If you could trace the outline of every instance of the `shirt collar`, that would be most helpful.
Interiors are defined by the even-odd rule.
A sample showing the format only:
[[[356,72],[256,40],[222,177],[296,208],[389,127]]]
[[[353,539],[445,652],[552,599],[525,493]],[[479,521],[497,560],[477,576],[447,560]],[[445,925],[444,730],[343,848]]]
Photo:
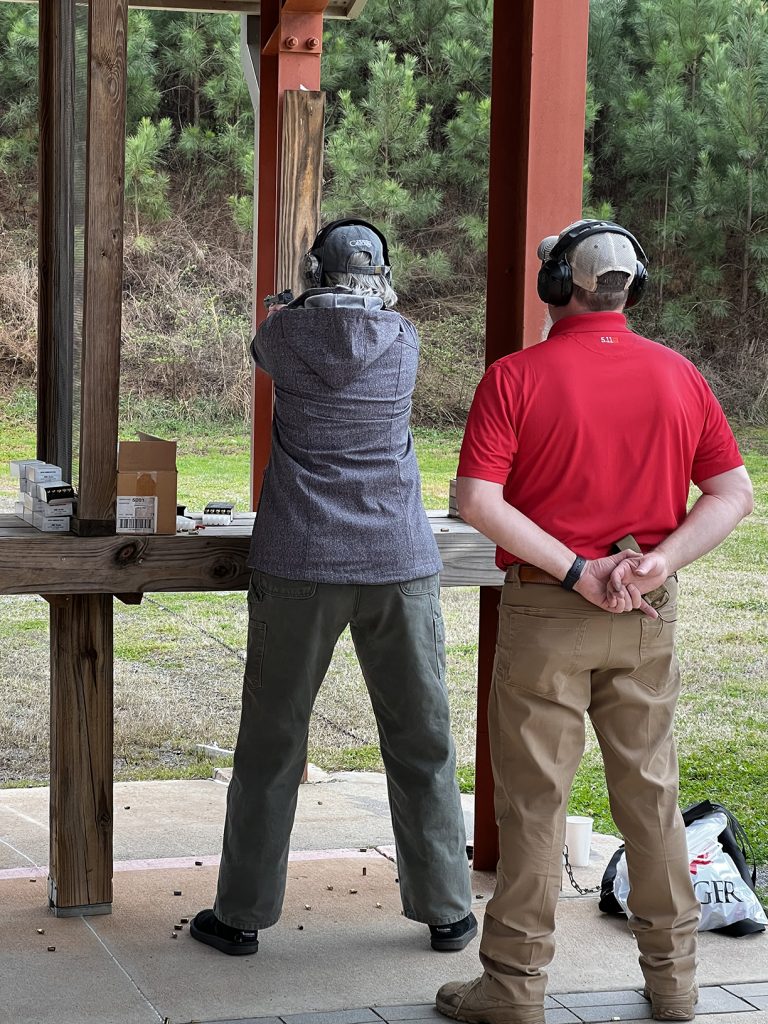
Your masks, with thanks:
[[[627,321],[624,313],[614,312],[597,312],[571,315],[560,320],[551,327],[548,336],[550,338],[563,334],[588,333],[597,333],[624,332],[628,331]]]

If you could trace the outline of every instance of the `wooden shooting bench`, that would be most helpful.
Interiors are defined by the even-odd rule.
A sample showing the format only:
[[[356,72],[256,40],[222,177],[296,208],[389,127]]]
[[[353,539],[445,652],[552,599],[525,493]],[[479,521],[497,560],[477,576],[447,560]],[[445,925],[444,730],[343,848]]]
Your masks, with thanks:
[[[12,516],[0,516],[0,594],[40,593],[50,602],[51,740],[49,898],[56,915],[109,913],[112,901],[113,599],[137,603],[146,592],[245,589],[248,530],[205,536],[115,536],[115,487],[121,326],[127,0],[39,0],[40,27],[39,292],[37,457],[60,466],[71,480],[74,410],[79,403],[78,508],[71,535],[43,535]],[[539,338],[543,311],[535,292],[537,242],[581,215],[588,0],[496,0],[493,35],[493,103],[490,184],[486,355],[488,363]],[[300,263],[319,223],[322,170],[324,98],[319,91],[324,17],[354,18],[367,0],[142,0],[135,6],[240,13],[243,63],[257,115],[254,312],[259,320],[264,296],[297,282]],[[490,543],[460,521],[437,517],[431,520],[446,568],[442,584],[480,586],[475,867],[493,868],[497,850],[486,720],[495,639],[499,580]],[[260,372],[253,383],[252,494],[256,508],[271,441],[272,382]],[[75,47],[87,34],[87,51],[75,76]]]

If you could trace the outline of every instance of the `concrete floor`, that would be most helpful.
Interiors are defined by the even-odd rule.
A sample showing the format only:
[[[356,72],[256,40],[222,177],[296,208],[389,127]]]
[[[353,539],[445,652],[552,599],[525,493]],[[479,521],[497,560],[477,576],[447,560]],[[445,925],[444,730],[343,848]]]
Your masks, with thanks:
[[[432,1019],[434,992],[445,980],[470,978],[479,973],[476,941],[459,954],[438,954],[430,950],[427,929],[401,917],[385,788],[382,776],[342,773],[301,787],[283,919],[260,935],[261,949],[256,957],[230,958],[192,940],[183,921],[213,901],[225,806],[226,781],[122,783],[115,786],[115,870],[113,914],[101,917],[57,919],[46,909],[48,790],[0,790],[0,1024],[182,1024],[273,1017],[295,1024],[335,1024]],[[558,912],[558,951],[550,971],[548,1024],[647,1017],[647,1007],[636,993],[641,981],[634,942],[624,921],[600,915],[595,897],[581,897],[567,887]],[[706,933],[701,935],[700,984],[706,988],[700,1008],[705,1022],[768,1024],[768,934],[737,940]],[[589,867],[575,871],[582,886],[596,885],[617,841],[609,837],[596,837]],[[493,889],[493,875],[474,873],[475,912],[480,919]],[[472,829],[471,798],[465,809],[469,835]]]

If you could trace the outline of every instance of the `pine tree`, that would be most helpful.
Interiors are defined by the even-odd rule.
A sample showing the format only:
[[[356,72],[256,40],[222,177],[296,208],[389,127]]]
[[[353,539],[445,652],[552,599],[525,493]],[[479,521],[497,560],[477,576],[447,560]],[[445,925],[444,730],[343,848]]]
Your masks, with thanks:
[[[171,216],[167,197],[169,182],[168,174],[159,169],[162,165],[162,154],[169,144],[172,134],[172,124],[168,117],[155,124],[146,116],[140,122],[135,132],[127,138],[125,160],[126,202],[133,212],[135,236],[140,236],[140,214],[152,222],[157,222]]]
[[[429,147],[432,107],[419,101],[415,81],[416,59],[408,54],[399,61],[387,44],[380,43],[371,66],[366,97],[356,104],[348,90],[340,92],[341,119],[327,142],[327,166],[332,175],[325,198],[325,211],[329,217],[358,215],[382,224],[395,238],[400,233],[410,238],[440,211],[442,195],[432,183],[440,177],[440,156]],[[408,276],[409,267],[412,280],[421,275],[427,264],[405,248],[401,254],[401,281]],[[437,275],[445,273],[445,257],[434,254],[432,264]]]
[[[768,213],[768,9],[762,0],[738,0],[731,9],[724,40],[712,42],[705,60],[704,90],[708,122],[707,143],[696,185],[698,212],[710,225],[718,225],[728,254],[732,252],[735,275],[737,279],[736,304],[742,320],[768,296],[768,229],[765,224]],[[750,292],[754,284],[759,296],[751,303]]]
[[[127,56],[126,124],[128,132],[133,130],[142,117],[153,115],[159,107],[160,95],[157,83],[159,66],[156,54],[157,46],[154,23],[148,12],[131,10],[128,15]]]
[[[38,20],[36,8],[0,5],[0,122],[0,176],[8,192],[22,209],[26,207],[30,198],[28,180],[36,165],[38,132],[37,107],[38,77],[37,59],[38,43]]]

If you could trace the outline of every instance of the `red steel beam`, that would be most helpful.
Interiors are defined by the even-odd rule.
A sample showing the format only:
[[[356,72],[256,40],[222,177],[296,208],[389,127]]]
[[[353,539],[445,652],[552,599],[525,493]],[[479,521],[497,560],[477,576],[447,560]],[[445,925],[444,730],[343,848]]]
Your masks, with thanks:
[[[258,226],[255,319],[257,326],[266,316],[263,299],[283,287],[276,279],[280,201],[280,171],[283,97],[286,90],[305,88],[311,91],[320,91],[323,15],[329,0],[262,0],[261,12]],[[254,376],[252,419],[251,472],[251,497],[253,509],[257,508],[270,449],[273,400],[273,385],[268,375],[257,369]]]
[[[496,3],[494,13],[491,146],[489,212],[486,365],[511,352],[539,342],[545,310],[536,293],[537,242],[581,217],[589,0],[520,0],[516,3]],[[474,865],[477,870],[493,870],[498,851],[486,720],[495,646],[498,596],[491,587],[481,589],[478,680],[478,725],[476,767]]]

